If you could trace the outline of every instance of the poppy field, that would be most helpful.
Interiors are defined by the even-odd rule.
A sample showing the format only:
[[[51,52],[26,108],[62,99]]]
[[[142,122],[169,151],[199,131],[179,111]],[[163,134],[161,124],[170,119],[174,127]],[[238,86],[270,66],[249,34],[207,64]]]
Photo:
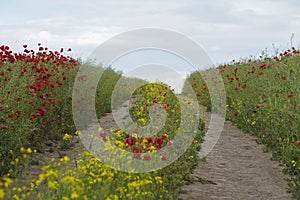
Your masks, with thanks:
[[[72,151],[75,142],[79,143],[79,137],[82,133],[77,130],[73,121],[72,112],[73,107],[80,105],[80,101],[84,101],[84,95],[74,103],[72,97],[74,80],[85,81],[85,76],[76,76],[83,64],[69,56],[72,49],[52,51],[38,43],[38,51],[30,50],[25,44],[23,53],[14,53],[5,45],[0,46],[0,178],[0,199],[132,199],[177,199],[180,191],[180,186],[190,179],[189,174],[198,161],[196,155],[200,148],[200,144],[203,139],[204,121],[187,122],[197,126],[196,135],[190,142],[187,151],[179,152],[180,158],[166,167],[145,173],[123,172],[106,165],[83,148],[73,159],[61,153],[59,159],[49,157],[49,163],[41,163],[32,159],[38,155],[43,156],[46,150],[45,143],[52,141],[59,142],[59,151]],[[130,133],[120,130],[104,130],[100,128],[92,134],[105,143],[105,148],[110,149],[113,145],[133,154],[127,161],[151,161],[152,156],[143,156],[144,153],[159,152],[164,147],[179,144],[173,144],[173,140],[176,135],[181,116],[179,103],[168,86],[160,83],[145,84],[142,89],[137,89],[134,94],[140,96],[137,102],[130,107],[130,113],[133,121],[142,126],[149,124],[151,120],[149,116],[161,109],[166,115],[167,124],[155,135],[144,137],[135,129]],[[104,72],[96,89],[95,102],[97,117],[100,118],[104,113],[111,112],[111,98],[114,86],[122,75],[109,68],[104,70]],[[32,170],[31,165],[37,165],[40,169],[40,173],[34,178],[26,176],[26,170]],[[161,163],[169,161],[170,157],[162,154],[159,158]],[[183,99],[183,105],[189,109],[191,102]],[[129,82],[140,82],[140,80],[128,79]],[[120,155],[115,155],[114,160],[118,160]],[[127,89],[124,88],[124,97]]]
[[[265,150],[272,152],[273,156],[284,168],[284,172],[288,175],[287,182],[289,189],[298,200],[300,197],[300,128],[299,122],[300,118],[300,107],[299,103],[300,97],[300,73],[299,69],[300,65],[300,52],[294,48],[291,49],[272,57],[268,57],[260,56],[260,58],[255,60],[246,60],[238,62],[234,61],[228,64],[222,65],[217,68],[223,79],[226,92],[226,118],[231,121],[234,125],[248,133],[255,135],[258,143],[265,144]],[[209,109],[211,109],[210,95],[205,82],[207,81],[205,76],[200,76],[200,73],[195,72],[188,77],[188,80],[197,94],[198,101]]]
[[[181,186],[191,179],[190,172],[197,164],[197,153],[201,148],[204,136],[204,121],[186,121],[185,127],[197,125],[195,138],[181,138],[182,142],[188,140],[190,145],[185,152],[174,152],[180,155],[179,159],[163,168],[144,173],[124,172],[105,164],[83,148],[73,159],[63,154],[57,159],[50,157],[48,163],[33,162],[33,156],[45,154],[45,142],[52,141],[59,142],[60,151],[71,151],[82,133],[76,129],[73,119],[72,109],[83,102],[89,88],[85,88],[78,99],[73,99],[74,80],[86,82],[85,76],[76,76],[84,64],[70,56],[72,49],[63,49],[52,51],[38,43],[38,51],[31,50],[25,45],[22,53],[14,53],[5,45],[0,46],[0,184],[0,199],[147,199],[178,199]],[[290,191],[296,198],[300,198],[300,136],[299,131],[300,109],[299,105],[300,91],[300,52],[293,48],[273,57],[261,57],[255,60],[236,61],[216,67],[224,80],[226,96],[226,119],[231,121],[234,125],[248,133],[256,136],[258,143],[265,144],[265,150],[272,152],[273,156],[284,168],[284,173],[288,174],[287,182]],[[150,153],[160,152],[157,163],[170,161],[170,155],[163,155],[162,147],[179,145],[174,142],[180,126],[180,120],[189,113],[193,102],[187,99],[179,101],[170,87],[162,83],[147,83],[137,79],[125,78],[129,84],[145,84],[134,91],[133,95],[140,97],[129,108],[132,120],[141,127],[149,125],[154,116],[165,115],[166,122],[162,129],[151,125],[152,130],[157,131],[156,135],[144,136],[139,129],[132,128],[130,133],[123,130],[104,130],[100,128],[91,134],[105,143],[105,148],[116,156],[111,159],[112,164],[125,157],[115,152],[113,146],[132,154],[124,159],[131,163],[137,161],[151,162],[154,158]],[[115,84],[122,78],[122,74],[111,69],[97,68],[104,71],[95,92],[95,103],[97,119],[111,111],[111,100]],[[187,79],[196,94],[198,102],[210,111],[212,106],[206,82],[209,77],[193,72]],[[26,170],[30,170],[32,165],[36,165],[41,169],[37,177],[26,179]],[[129,92],[125,86],[120,90],[121,102],[128,97]],[[187,83],[183,89],[183,93],[189,90]],[[187,113],[180,112],[183,108]]]

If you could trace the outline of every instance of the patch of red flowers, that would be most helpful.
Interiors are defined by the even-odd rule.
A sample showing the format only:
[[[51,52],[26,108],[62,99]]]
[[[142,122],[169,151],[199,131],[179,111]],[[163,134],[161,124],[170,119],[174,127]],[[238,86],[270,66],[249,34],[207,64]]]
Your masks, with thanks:
[[[11,108],[16,104],[22,106],[29,105],[33,108],[27,109],[24,113],[22,110],[22,116],[29,118],[31,120],[47,115],[46,110],[51,110],[51,107],[57,107],[52,110],[58,110],[57,106],[63,102],[57,94],[60,93],[56,90],[56,86],[62,88],[69,77],[66,76],[66,73],[77,66],[77,61],[70,57],[62,55],[63,49],[60,52],[56,51],[49,51],[49,49],[38,44],[38,52],[26,48],[28,47],[25,43],[23,46],[24,50],[20,53],[15,53],[10,50],[9,46],[4,45],[0,45],[0,91],[4,84],[10,84],[11,77],[19,75],[18,80],[21,84],[19,89],[17,84],[10,91],[6,91],[8,95],[7,99],[0,99],[1,104],[0,107],[0,112],[4,112],[2,116],[7,116],[8,119],[17,120],[21,117],[21,111],[11,112]],[[25,91],[21,97],[17,98],[14,95],[15,102],[11,102],[9,95],[16,93],[21,91]],[[6,124],[7,120],[0,120],[2,131],[14,126]],[[7,105],[9,109],[5,109],[3,105]],[[41,125],[46,123],[41,121]],[[71,51],[70,47],[67,51]]]
[[[164,142],[167,138],[168,137],[163,136],[155,138],[150,137],[146,138],[142,137],[139,138],[133,137],[126,133],[124,143],[126,147],[131,149],[132,152],[139,153],[144,151],[149,152],[151,151],[151,146],[154,146],[156,149],[157,150],[161,149]],[[146,141],[146,144],[145,142],[146,149],[142,149],[139,144],[140,144],[144,141]]]

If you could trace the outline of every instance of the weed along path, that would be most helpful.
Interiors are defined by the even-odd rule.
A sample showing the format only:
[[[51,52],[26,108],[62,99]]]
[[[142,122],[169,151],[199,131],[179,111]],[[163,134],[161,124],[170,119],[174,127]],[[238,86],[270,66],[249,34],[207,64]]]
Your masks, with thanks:
[[[198,165],[193,171],[192,176],[194,177],[194,181],[188,185],[183,186],[181,191],[180,198],[184,200],[202,200],[228,199],[243,200],[265,200],[274,199],[283,200],[292,199],[291,194],[287,193],[287,184],[282,173],[282,169],[277,162],[271,160],[271,153],[265,153],[263,150],[263,145],[257,144],[254,137],[241,131],[235,127],[229,122],[225,122],[220,138],[211,152],[207,156],[205,159],[199,160]]]

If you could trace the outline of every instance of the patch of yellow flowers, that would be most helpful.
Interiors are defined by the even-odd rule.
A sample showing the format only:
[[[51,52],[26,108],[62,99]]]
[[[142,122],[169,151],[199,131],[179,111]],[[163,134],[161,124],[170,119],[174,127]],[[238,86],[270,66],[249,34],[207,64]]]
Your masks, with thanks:
[[[0,199],[11,199],[15,200],[28,199],[62,199],[66,200],[79,199],[104,199],[108,200],[125,199],[159,199],[163,193],[167,194],[167,191],[164,189],[162,177],[157,174],[157,172],[140,174],[120,172],[101,163],[98,159],[93,157],[89,152],[84,151],[78,155],[79,159],[75,162],[66,156],[62,157],[58,162],[52,159],[49,164],[42,167],[42,171],[37,179],[33,180],[26,186],[18,187],[14,185],[13,179],[5,176],[0,183]],[[22,149],[23,152],[29,153],[30,149]]]

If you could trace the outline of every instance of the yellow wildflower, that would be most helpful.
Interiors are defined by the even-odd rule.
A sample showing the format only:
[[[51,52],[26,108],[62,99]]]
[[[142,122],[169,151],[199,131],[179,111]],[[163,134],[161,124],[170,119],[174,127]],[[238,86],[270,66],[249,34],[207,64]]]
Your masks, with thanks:
[[[164,183],[163,182],[162,178],[160,176],[156,176],[155,179],[155,181],[159,183],[160,184]]]
[[[143,124],[146,124],[147,121],[145,120],[147,119],[141,118],[137,120]]]
[[[116,133],[116,136],[119,138],[123,137],[124,133],[122,130],[118,130]]]
[[[193,159],[195,157],[191,155],[191,156],[188,157],[188,159]]]
[[[66,132],[63,138],[63,140],[71,140],[72,138],[72,136],[67,133]]]
[[[0,189],[0,199],[4,199],[5,194],[3,189]]]
[[[20,199],[18,195],[14,194],[13,197],[14,200],[20,200]]]
[[[79,197],[79,195],[75,192],[77,191],[73,191],[71,194],[71,199],[75,199]]]
[[[58,183],[55,181],[49,181],[48,184],[47,183],[49,189],[56,190],[58,189]]]
[[[78,129],[75,133],[76,136],[80,136],[81,134],[81,133]],[[100,129],[100,128],[99,127],[99,129]]]
[[[31,147],[27,148],[27,153],[30,154],[32,153],[32,149],[30,148]]]
[[[70,159],[68,156],[65,156],[59,160],[62,162],[67,163],[71,160]]]
[[[21,147],[20,150],[21,153],[25,153],[26,151],[27,150],[23,147]]]
[[[6,182],[4,182],[4,187],[7,188],[13,183],[12,179],[8,178],[10,177],[5,177],[2,179]]]
[[[108,200],[118,200],[120,198],[116,195],[110,195],[105,199]]]

